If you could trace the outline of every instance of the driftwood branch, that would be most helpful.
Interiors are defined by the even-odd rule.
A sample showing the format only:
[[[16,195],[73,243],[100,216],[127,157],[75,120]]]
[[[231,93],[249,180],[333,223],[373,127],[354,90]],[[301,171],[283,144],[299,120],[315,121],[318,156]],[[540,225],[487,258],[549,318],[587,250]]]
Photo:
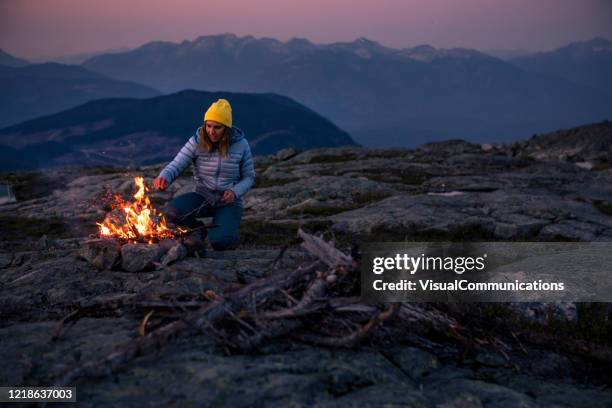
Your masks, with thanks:
[[[302,247],[312,254],[319,258],[319,259],[330,267],[335,267],[341,265],[349,266],[353,265],[353,259],[344,254],[333,246],[324,241],[323,239],[307,233],[300,229],[298,231],[298,236],[303,239]]]
[[[328,302],[320,302],[327,290],[328,282],[323,278],[317,278],[305,292],[301,300],[299,300],[297,304],[291,308],[272,311],[257,315],[256,317],[260,319],[277,319],[302,316],[311,312],[322,308]],[[319,306],[315,305],[319,300]]]
[[[385,321],[391,318],[397,311],[400,305],[396,303],[389,306],[386,310],[375,315],[362,327],[358,330],[343,337],[324,337],[307,333],[305,334],[298,334],[291,336],[301,341],[317,345],[332,347],[342,347],[349,348],[353,347],[370,335],[372,331]]]

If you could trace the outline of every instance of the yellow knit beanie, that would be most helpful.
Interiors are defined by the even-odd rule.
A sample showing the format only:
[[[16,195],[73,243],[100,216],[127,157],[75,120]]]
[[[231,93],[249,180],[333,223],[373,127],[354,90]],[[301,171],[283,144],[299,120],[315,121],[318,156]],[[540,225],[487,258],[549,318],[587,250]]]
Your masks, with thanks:
[[[204,116],[204,121],[210,120],[218,122],[228,127],[232,128],[232,111],[230,103],[225,99],[220,99],[210,105]]]

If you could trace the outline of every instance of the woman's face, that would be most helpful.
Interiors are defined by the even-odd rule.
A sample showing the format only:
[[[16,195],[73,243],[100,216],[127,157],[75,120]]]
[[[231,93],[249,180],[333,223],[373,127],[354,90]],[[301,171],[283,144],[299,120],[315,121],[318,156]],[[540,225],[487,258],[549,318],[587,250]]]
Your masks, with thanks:
[[[205,129],[207,134],[209,138],[213,143],[217,143],[221,138],[224,132],[225,128],[223,124],[210,120],[205,122]]]

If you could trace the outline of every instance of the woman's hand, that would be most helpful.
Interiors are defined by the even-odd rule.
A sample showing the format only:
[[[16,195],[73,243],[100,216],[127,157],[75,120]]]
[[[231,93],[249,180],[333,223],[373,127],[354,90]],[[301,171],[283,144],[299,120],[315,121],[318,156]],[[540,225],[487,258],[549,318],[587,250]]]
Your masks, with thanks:
[[[153,180],[153,187],[158,190],[164,190],[169,186],[169,182],[164,178],[160,176]]]
[[[231,190],[227,190],[223,193],[222,200],[225,203],[231,203],[235,201],[235,193]]]

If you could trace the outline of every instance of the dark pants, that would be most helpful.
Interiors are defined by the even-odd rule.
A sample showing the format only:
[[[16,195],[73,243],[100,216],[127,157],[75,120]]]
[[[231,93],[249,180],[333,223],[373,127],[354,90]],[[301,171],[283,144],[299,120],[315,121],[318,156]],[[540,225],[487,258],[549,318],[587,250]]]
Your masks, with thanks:
[[[239,240],[238,235],[238,231],[243,211],[242,203],[236,201],[229,204],[222,203],[214,204],[208,204],[206,199],[201,195],[195,192],[191,192],[176,197],[166,205],[164,211],[169,221],[181,226],[188,228],[196,228],[201,225],[195,218],[212,217],[212,223],[219,226],[208,230],[208,237],[213,249],[221,251],[236,248]]]

